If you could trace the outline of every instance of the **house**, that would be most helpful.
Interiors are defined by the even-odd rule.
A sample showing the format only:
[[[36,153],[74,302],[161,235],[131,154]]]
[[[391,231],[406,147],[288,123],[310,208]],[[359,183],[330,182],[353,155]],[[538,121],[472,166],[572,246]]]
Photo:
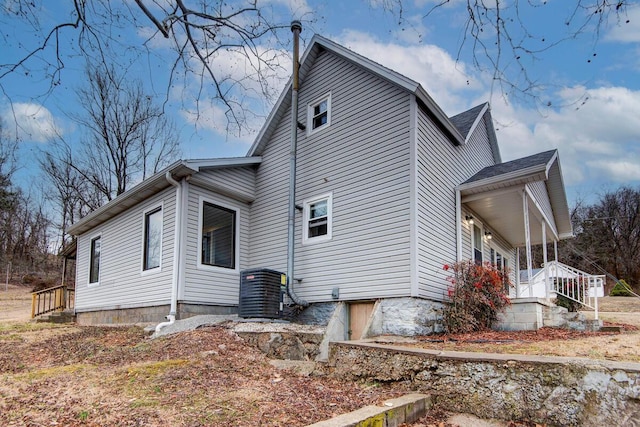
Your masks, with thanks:
[[[557,150],[502,163],[488,103],[449,118],[418,83],[317,34],[311,41],[300,62],[296,128],[297,152],[295,183],[295,270],[290,282],[291,295],[308,305],[301,318],[320,323],[332,323],[338,337],[360,337],[362,333],[426,334],[438,329],[438,311],[448,292],[444,264],[460,260],[488,261],[517,272],[520,247],[529,253],[532,245],[573,236]],[[68,231],[77,237],[76,313],[79,323],[160,322],[169,312],[179,318],[200,314],[230,314],[238,311],[241,271],[262,267],[277,272],[287,272],[289,174],[292,119],[292,85],[290,81],[245,157],[179,161],[78,221]],[[535,319],[517,327],[534,328],[542,326],[538,307]],[[528,299],[524,302],[536,306],[540,301]]]

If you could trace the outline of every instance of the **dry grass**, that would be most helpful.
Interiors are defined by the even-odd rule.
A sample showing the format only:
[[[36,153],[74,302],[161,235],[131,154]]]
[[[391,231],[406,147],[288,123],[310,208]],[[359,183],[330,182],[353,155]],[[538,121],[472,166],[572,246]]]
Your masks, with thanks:
[[[208,328],[151,341],[140,328],[119,328],[64,326],[28,322],[30,300],[29,289],[14,287],[8,292],[0,291],[0,388],[0,426],[64,425],[69,426],[205,426],[302,426],[407,392],[402,385],[393,387],[377,384],[356,384],[322,376],[305,376],[293,371],[282,371],[271,366],[263,354],[245,345],[239,337],[223,328]],[[629,330],[619,334],[571,334],[562,331],[531,333],[532,339],[521,333],[506,339],[491,338],[485,342],[455,341],[423,343],[441,349],[551,355],[617,360],[640,361],[635,351],[640,345],[640,331]],[[640,301],[604,298],[602,319],[640,325]],[[443,414],[432,414],[425,425],[448,425]]]

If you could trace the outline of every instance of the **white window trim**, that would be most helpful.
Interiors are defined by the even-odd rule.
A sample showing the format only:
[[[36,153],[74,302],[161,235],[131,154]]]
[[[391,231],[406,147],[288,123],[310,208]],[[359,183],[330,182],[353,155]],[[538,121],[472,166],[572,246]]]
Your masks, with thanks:
[[[304,200],[303,203],[303,220],[302,241],[303,246],[328,241],[332,239],[332,221],[333,211],[332,207],[333,193],[331,192],[319,196]],[[323,200],[327,200],[327,234],[322,236],[308,237],[309,218],[310,210],[310,205]]]
[[[307,106],[307,128],[306,126],[308,136],[327,128],[331,125],[331,109],[332,111],[331,102],[331,91],[329,93],[311,102]],[[327,102],[327,122],[323,125],[313,129],[313,110],[315,106],[326,100]]]
[[[199,270],[223,273],[228,274],[235,274],[239,273],[239,266],[240,258],[239,254],[240,238],[239,234],[241,217],[239,208],[212,198],[201,196],[199,197],[198,212],[198,226],[197,233],[198,237],[197,250],[197,261],[196,268]],[[236,218],[234,231],[235,245],[235,260],[233,269],[229,268],[208,265],[202,263],[202,238],[203,216],[203,208],[205,202],[227,209],[235,211]]]
[[[103,248],[104,250],[102,239],[102,233],[98,233],[93,235],[89,237],[89,259],[87,271],[87,287],[91,288],[99,286],[101,281],[102,272],[103,266],[102,260]],[[98,282],[91,282],[91,274],[92,252],[92,242],[99,237],[100,241],[101,241],[100,246],[100,257],[98,275]]]
[[[161,203],[153,206],[143,211],[142,216],[142,234],[141,257],[141,262],[140,266],[141,270],[141,275],[145,275],[154,274],[162,271],[163,257],[163,247],[164,221],[164,206],[162,202]],[[146,237],[145,239],[146,231],[146,218],[147,214],[158,209],[159,207],[161,214],[161,224],[160,247],[161,249],[159,266],[148,269],[145,270],[145,253]]]

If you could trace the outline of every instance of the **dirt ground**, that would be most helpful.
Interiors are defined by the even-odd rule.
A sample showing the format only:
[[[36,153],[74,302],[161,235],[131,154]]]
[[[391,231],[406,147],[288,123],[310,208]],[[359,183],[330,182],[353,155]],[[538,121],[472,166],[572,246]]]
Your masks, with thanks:
[[[410,384],[393,385],[343,382],[338,379],[273,366],[263,354],[247,346],[234,334],[223,328],[206,328],[151,341],[139,327],[83,327],[30,322],[30,289],[18,286],[0,287],[0,426],[64,425],[68,426],[137,425],[170,426],[302,426],[409,392]],[[640,345],[640,299],[620,297],[601,299],[601,318],[607,322],[625,323],[622,333],[587,334],[548,329],[530,333],[440,337],[421,337],[420,344],[455,350],[557,355],[640,362],[636,350]],[[431,413],[413,426],[523,426],[528,424],[481,420],[464,414]]]

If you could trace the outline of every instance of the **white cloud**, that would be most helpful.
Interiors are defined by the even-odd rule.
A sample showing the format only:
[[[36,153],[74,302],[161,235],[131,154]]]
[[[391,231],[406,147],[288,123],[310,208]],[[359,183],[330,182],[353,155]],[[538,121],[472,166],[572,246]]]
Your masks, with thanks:
[[[468,71],[463,63],[457,62],[444,50],[434,45],[426,44],[403,45],[380,42],[369,34],[355,31],[346,31],[340,38],[339,42],[354,51],[399,73],[420,83],[448,115],[456,114],[468,106],[470,91],[482,89],[476,78]]]
[[[33,103],[15,103],[4,109],[2,116],[7,130],[12,138],[16,138],[22,141],[45,142],[49,141],[57,136],[62,135],[62,130],[56,123],[54,118],[50,111],[41,105]]]
[[[626,15],[622,13],[619,17],[619,19],[612,28],[606,35],[605,40],[630,43],[636,43],[640,42],[640,6],[636,5],[628,7]]]
[[[506,161],[549,149],[558,148],[560,155],[566,185],[581,185],[589,183],[594,187],[607,182],[627,183],[640,180],[640,128],[637,121],[640,116],[640,91],[635,91],[622,87],[602,87],[589,89],[579,86],[560,90],[559,97],[566,102],[564,106],[543,116],[530,110],[518,110],[499,103],[493,107],[494,116],[498,123],[503,121],[510,124],[497,132],[502,153]],[[582,94],[584,102],[575,103],[576,97]]]

